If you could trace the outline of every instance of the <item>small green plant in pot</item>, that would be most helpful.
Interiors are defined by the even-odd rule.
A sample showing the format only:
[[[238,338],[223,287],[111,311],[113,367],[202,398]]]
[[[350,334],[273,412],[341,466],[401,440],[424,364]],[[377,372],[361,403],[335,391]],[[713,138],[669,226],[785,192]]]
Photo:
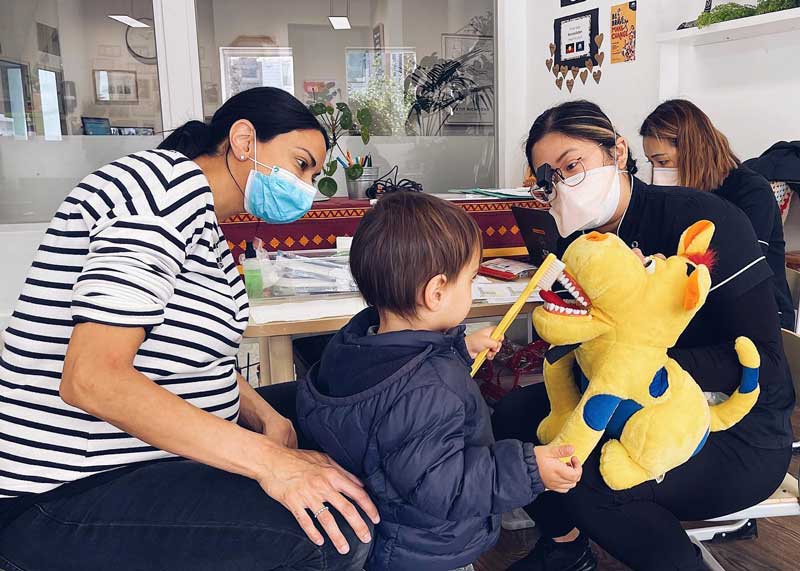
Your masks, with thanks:
[[[339,164],[334,154],[338,151],[342,158],[346,156],[339,144],[342,137],[351,133],[359,133],[363,143],[368,144],[370,137],[370,128],[372,121],[371,112],[366,108],[360,109],[354,116],[349,106],[343,102],[336,103],[335,106],[321,102],[310,104],[309,108],[326,130],[329,136],[331,144],[326,162],[322,171],[324,176],[318,182],[318,191],[329,198],[337,193],[338,186],[333,176],[337,171]],[[355,163],[344,169],[346,178],[350,180],[358,180],[363,173],[363,167],[359,164]]]
[[[712,24],[774,12],[795,8],[799,5],[797,0],[758,0],[756,5],[731,2],[724,3],[716,6],[711,10],[700,15],[697,20],[697,25],[701,28]]]

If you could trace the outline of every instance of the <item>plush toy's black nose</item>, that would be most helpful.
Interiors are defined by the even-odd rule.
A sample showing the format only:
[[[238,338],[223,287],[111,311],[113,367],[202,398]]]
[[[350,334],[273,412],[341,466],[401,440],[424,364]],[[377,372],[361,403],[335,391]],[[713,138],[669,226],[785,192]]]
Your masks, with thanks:
[[[687,263],[687,267],[686,271],[687,277],[690,277],[696,270],[696,266]]]

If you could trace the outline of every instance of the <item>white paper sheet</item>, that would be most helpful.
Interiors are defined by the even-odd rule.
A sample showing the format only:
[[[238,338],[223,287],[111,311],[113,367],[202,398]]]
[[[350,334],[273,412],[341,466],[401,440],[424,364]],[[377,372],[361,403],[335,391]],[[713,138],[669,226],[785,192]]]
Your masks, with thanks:
[[[527,285],[527,281],[507,282],[498,282],[492,281],[483,276],[479,276],[473,281],[472,290],[473,301],[483,301],[487,303],[512,303],[516,301]],[[538,289],[529,297],[528,301],[533,302],[542,302]]]
[[[250,308],[250,317],[252,322],[256,324],[263,324],[277,322],[290,322],[333,317],[349,317],[353,316],[365,308],[366,304],[361,297],[347,297],[349,298],[326,299],[258,305]]]

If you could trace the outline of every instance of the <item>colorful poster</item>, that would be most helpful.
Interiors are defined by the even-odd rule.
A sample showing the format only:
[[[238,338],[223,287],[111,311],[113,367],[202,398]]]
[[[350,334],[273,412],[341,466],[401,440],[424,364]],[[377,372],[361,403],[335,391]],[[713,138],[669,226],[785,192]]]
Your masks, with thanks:
[[[635,61],[636,57],[636,41],[637,29],[636,25],[637,1],[631,1],[616,5],[611,6],[611,64]]]

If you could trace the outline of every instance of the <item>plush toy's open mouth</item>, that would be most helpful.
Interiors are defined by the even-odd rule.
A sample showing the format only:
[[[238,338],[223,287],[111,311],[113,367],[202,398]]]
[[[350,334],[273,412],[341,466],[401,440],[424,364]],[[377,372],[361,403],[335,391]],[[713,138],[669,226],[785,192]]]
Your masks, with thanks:
[[[572,300],[564,300],[552,291],[546,290],[542,290],[540,294],[544,302],[544,308],[547,312],[561,315],[574,316],[587,316],[591,307],[591,300],[582,289],[576,280],[566,271],[562,272],[557,281],[562,284],[574,299]]]

